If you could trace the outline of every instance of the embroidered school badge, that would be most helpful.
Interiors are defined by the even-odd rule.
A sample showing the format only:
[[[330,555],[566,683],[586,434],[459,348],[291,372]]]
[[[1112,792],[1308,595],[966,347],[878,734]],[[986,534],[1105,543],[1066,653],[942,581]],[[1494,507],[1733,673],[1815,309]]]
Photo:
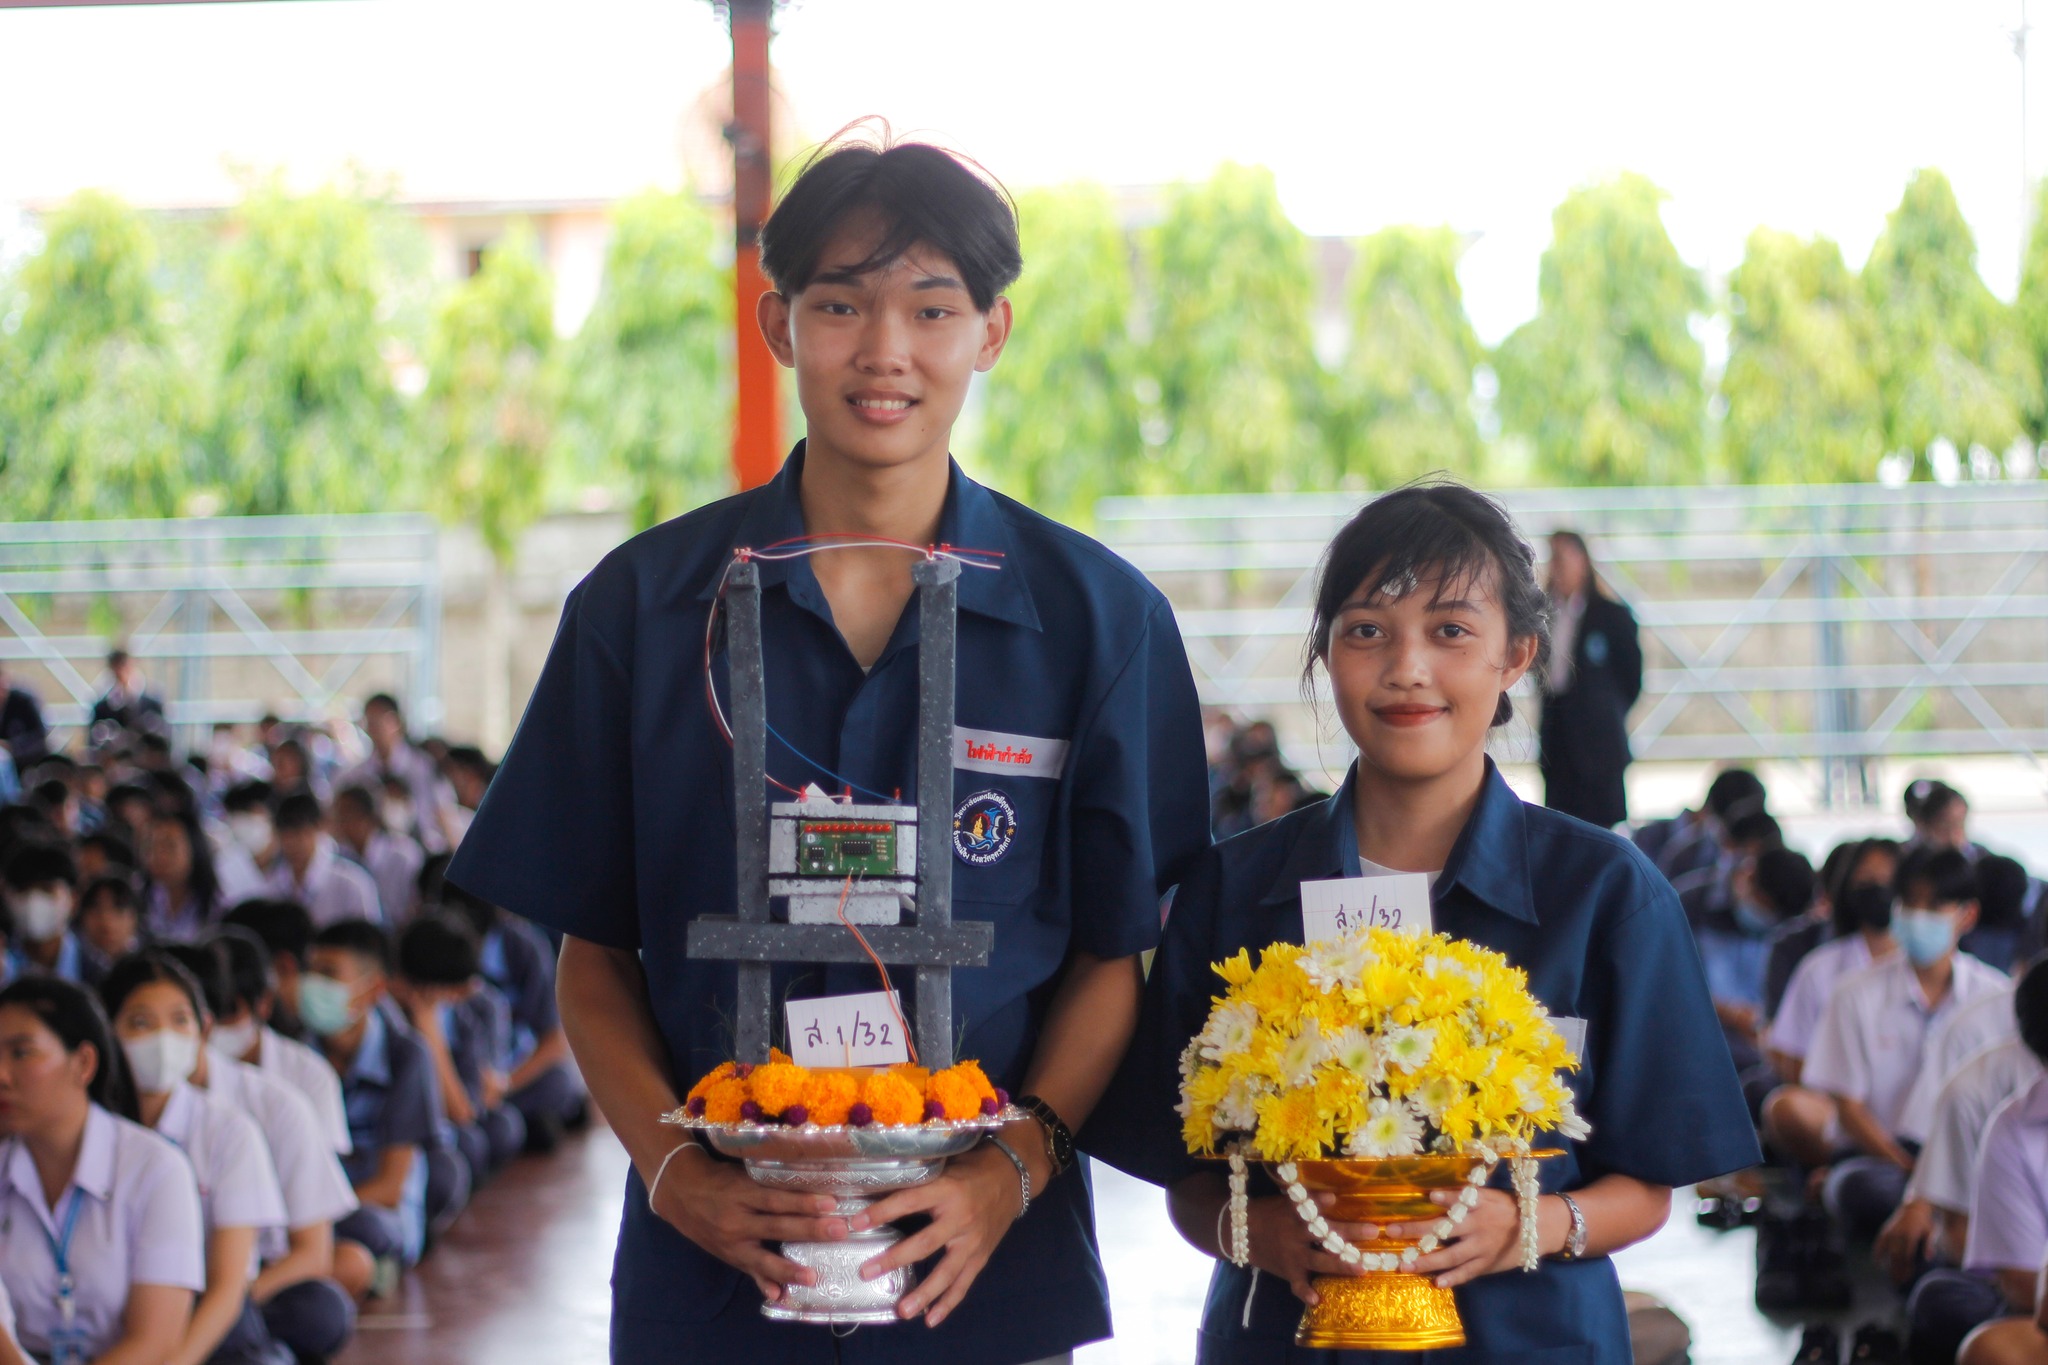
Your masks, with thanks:
[[[952,839],[956,856],[968,865],[983,866],[994,864],[1007,855],[1014,841],[1017,829],[1014,809],[1008,797],[1000,791],[987,790],[970,795],[957,807],[954,818]]]

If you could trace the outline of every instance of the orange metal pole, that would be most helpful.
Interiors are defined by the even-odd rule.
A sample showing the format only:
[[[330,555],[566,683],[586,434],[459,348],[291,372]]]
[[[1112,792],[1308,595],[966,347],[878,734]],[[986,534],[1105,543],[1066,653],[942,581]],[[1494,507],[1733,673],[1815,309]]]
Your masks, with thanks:
[[[770,210],[772,186],[769,53],[772,0],[728,0],[733,52],[733,121],[728,133],[734,149],[735,277],[735,354],[738,391],[733,434],[733,462],[736,484],[743,490],[766,482],[775,476],[783,456],[780,414],[779,367],[761,335],[756,318],[757,300],[769,287],[759,265],[758,233]]]

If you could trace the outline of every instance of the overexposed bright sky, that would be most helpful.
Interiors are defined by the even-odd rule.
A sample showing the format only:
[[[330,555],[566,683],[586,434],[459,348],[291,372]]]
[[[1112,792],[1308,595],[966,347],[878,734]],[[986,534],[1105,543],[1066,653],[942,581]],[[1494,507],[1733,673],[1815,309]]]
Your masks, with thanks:
[[[1756,224],[1834,236],[1858,266],[1915,166],[1944,169],[1977,233],[1985,279],[2003,296],[2014,287],[2022,219],[2019,67],[2011,48],[2021,0],[1664,0],[1616,3],[1156,0],[806,0],[783,15],[775,51],[780,81],[811,138],[865,113],[944,136],[1016,187],[1076,178],[1144,185],[1203,175],[1222,158],[1271,165],[1290,214],[1311,233],[1357,235],[1393,222],[1446,222],[1476,238],[1461,269],[1475,323],[1494,342],[1531,313],[1551,209],[1572,186],[1622,168],[1646,173],[1670,193],[1666,220],[1686,259],[1718,276],[1732,267]],[[306,0],[302,2],[0,12],[0,202],[44,202],[96,183],[148,204],[231,199],[231,166],[276,167],[316,180],[351,162],[398,178],[409,198],[609,198],[649,183],[680,183],[684,112],[728,61],[725,35],[706,0]],[[2047,40],[2034,63],[2033,160],[2048,154]]]

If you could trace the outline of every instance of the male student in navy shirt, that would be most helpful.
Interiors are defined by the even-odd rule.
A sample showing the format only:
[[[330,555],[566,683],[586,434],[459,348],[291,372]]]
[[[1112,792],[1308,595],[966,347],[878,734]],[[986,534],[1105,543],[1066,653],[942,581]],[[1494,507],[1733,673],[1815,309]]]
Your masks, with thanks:
[[[809,431],[773,482],[654,529],[615,551],[575,590],[524,722],[450,870],[451,881],[564,935],[559,983],[565,1027],[592,1094],[633,1157],[614,1275],[613,1360],[723,1357],[805,1361],[1045,1361],[1110,1331],[1087,1185],[1062,1140],[1095,1106],[1132,1033],[1141,992],[1139,956],[1158,940],[1160,896],[1207,841],[1206,776],[1197,696],[1168,604],[1140,575],[1094,542],[974,483],[949,459],[949,437],[973,375],[996,364],[1012,324],[1004,290],[1022,267],[1010,205],[960,161],[928,145],[841,146],[812,162],[762,231],[762,262],[776,289],[760,299],[759,320],[773,352],[794,372]],[[730,1056],[735,967],[685,956],[688,920],[734,911],[733,800],[768,802],[770,791],[733,792],[731,753],[705,700],[705,636],[732,553],[809,534],[891,538],[914,549],[870,546],[760,563],[770,777],[792,787],[914,792],[919,627],[909,567],[925,546],[961,547],[1000,567],[964,569],[959,582],[953,916],[994,924],[991,962],[953,976],[958,1056],[978,1059],[998,1086],[1041,1099],[1058,1122],[1026,1120],[1002,1135],[1028,1167],[1030,1202],[1012,1161],[987,1145],[956,1160],[937,1182],[877,1202],[874,1219],[928,1218],[885,1263],[931,1262],[899,1311],[924,1322],[850,1335],[764,1320],[758,1307],[809,1275],[763,1244],[846,1234],[828,1199],[767,1190],[656,1122],[696,1077]],[[775,999],[875,990],[871,967],[777,968]],[[971,756],[989,741],[1033,753],[1024,764]],[[710,680],[729,697],[722,649]]]

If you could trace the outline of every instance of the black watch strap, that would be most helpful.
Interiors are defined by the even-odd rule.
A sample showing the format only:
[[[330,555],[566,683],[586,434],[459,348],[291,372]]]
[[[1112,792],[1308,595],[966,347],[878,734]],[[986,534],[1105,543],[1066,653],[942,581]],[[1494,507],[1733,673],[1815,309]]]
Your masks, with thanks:
[[[1039,1121],[1045,1130],[1047,1151],[1055,1175],[1063,1173],[1072,1167],[1076,1158],[1072,1132],[1048,1103],[1034,1095],[1021,1095],[1012,1102]]]

